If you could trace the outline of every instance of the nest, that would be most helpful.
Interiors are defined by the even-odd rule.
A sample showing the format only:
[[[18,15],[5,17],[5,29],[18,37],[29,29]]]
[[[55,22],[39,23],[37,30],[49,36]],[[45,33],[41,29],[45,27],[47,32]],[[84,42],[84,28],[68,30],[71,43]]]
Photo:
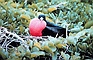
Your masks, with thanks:
[[[6,28],[2,27],[0,27],[0,46],[6,49],[6,50],[11,47],[14,48],[12,47],[17,47],[21,44],[24,44],[24,40],[16,34],[9,32]]]

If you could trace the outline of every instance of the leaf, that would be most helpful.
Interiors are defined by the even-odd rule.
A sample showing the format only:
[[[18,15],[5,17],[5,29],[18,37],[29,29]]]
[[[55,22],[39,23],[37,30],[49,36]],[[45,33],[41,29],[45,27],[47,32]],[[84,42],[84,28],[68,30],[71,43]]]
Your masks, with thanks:
[[[8,21],[9,24],[13,22],[12,18],[11,20],[10,18]]]
[[[49,46],[54,46],[53,42],[50,42],[49,40],[48,45]]]
[[[52,54],[53,56],[53,52],[51,48],[47,46],[43,46],[42,48],[47,52]]]
[[[58,17],[61,19],[63,16],[63,12],[61,11],[60,10]]]
[[[32,52],[31,54],[31,58],[36,57],[41,55],[45,55],[45,52],[41,51],[36,51],[38,52]]]
[[[23,6],[22,2],[21,4],[19,4],[18,8],[22,8]]]
[[[33,52],[39,51],[39,48],[35,47],[34,47],[30,50]]]
[[[37,55],[35,54],[31,54],[31,58],[37,57]]]
[[[93,26],[93,20],[87,22],[86,23],[84,27],[87,28],[91,28],[89,27]]]
[[[0,0],[0,2],[5,2],[5,0]]]
[[[47,46],[43,46],[42,49],[43,47],[45,51],[48,52],[52,52],[52,50]]]
[[[8,57],[8,53],[9,52],[5,51],[5,48],[4,50],[1,46],[0,49],[0,56],[4,59],[6,60]]]
[[[20,33],[22,33],[26,30],[25,29],[21,24],[19,27]]]
[[[51,42],[55,45],[59,44],[60,43],[62,42],[56,38],[52,37],[50,37],[48,38],[50,42]]]
[[[52,5],[53,4],[57,3],[57,0],[51,0]]]
[[[91,37],[93,37],[93,27],[92,25],[89,31],[88,31]]]
[[[37,5],[33,3],[31,8],[36,9],[38,9],[38,6]]]
[[[20,52],[23,57],[28,49],[26,49],[22,46],[19,46],[18,48],[18,52]]]
[[[78,32],[82,30],[82,28],[78,27],[80,28],[75,27],[77,28],[73,28],[72,27],[71,32]]]
[[[48,10],[45,8],[43,8],[42,11],[44,14],[48,14]]]
[[[55,54],[53,55],[52,56],[52,60],[57,60],[57,51],[53,53]]]
[[[8,24],[10,25],[8,26],[11,31],[13,31],[15,29],[16,25],[15,23],[10,23],[12,24]]]
[[[83,30],[77,33],[75,37],[78,39],[82,36],[84,36],[86,34],[87,30],[85,30],[87,29]]]
[[[80,43],[82,42],[78,43],[79,48],[83,51],[86,51],[88,46],[87,43]]]
[[[21,53],[20,52],[16,52],[15,55],[17,56],[21,56]]]
[[[52,12],[58,9],[55,7],[51,7],[49,8],[48,9],[49,12]]]
[[[77,41],[78,42],[77,38],[73,36],[70,36],[66,38],[69,45],[70,44],[76,45]]]
[[[14,16],[17,16],[21,14],[19,11],[15,11],[14,14]]]
[[[38,4],[37,2],[37,6],[40,8],[41,8],[45,5],[44,4],[43,2],[39,2]]]
[[[1,18],[0,20],[0,26],[4,25],[3,24],[3,20]]]
[[[81,54],[76,52],[75,51],[75,55],[78,56]]]
[[[19,60],[23,59],[16,56],[12,57],[10,59],[10,57],[6,60]]]
[[[27,20],[30,20],[30,16],[25,14],[21,14],[21,16],[20,17]]]
[[[50,22],[53,22],[53,20],[48,17],[46,17],[46,20]]]
[[[31,52],[30,51],[26,51],[25,55],[27,56],[31,56]]]
[[[81,54],[75,52],[75,55],[71,56],[70,60],[81,60],[79,55]]]
[[[69,54],[65,54],[64,52],[61,52],[61,56],[65,59],[63,60],[69,60],[70,56]]]
[[[53,43],[56,45],[61,43],[61,41],[59,40],[55,40]]]
[[[28,44],[31,49],[33,45],[33,41],[31,40],[27,40],[27,44]]]
[[[48,15],[54,20],[56,20],[57,19],[55,15],[52,13]]]
[[[56,47],[58,48],[62,48],[66,46],[66,44],[57,44]]]
[[[54,46],[49,46],[53,53],[54,52],[56,51],[56,47]]]
[[[15,8],[16,8],[18,4],[16,3],[11,3],[11,6]]]
[[[39,42],[35,42],[37,43],[34,43],[34,46],[42,50],[41,45]]]
[[[44,46],[48,46],[48,41],[44,41],[42,44],[42,50]]]

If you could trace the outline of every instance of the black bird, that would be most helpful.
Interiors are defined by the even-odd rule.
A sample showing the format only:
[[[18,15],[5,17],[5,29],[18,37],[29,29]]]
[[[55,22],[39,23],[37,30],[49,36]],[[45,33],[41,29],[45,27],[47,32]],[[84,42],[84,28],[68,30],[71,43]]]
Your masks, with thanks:
[[[39,15],[38,18],[39,19],[41,20],[42,19],[46,22],[46,26],[44,30],[43,28],[42,35],[43,36],[48,36],[57,37],[61,36],[65,38],[66,38],[66,28],[63,28],[53,23],[48,22],[46,19],[45,15],[41,14],[43,15]],[[71,31],[67,31],[68,36],[69,34],[69,32]]]

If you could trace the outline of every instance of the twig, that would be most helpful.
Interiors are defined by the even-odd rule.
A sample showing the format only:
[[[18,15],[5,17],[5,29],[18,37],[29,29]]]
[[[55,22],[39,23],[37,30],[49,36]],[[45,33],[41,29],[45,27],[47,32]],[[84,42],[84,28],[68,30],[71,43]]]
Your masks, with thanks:
[[[7,38],[6,38],[2,45],[3,48],[7,40]]]
[[[68,36],[68,28],[70,24],[66,24],[65,27],[66,25],[66,39]]]
[[[14,40],[16,39],[12,40],[6,44],[6,52],[7,50],[8,45],[14,41],[16,41]]]
[[[58,36],[58,32],[56,35],[56,39]]]
[[[3,27],[0,27],[0,30],[2,35],[0,35],[1,40],[2,39],[1,42],[3,42],[1,46],[6,49],[7,52],[7,51],[9,44],[11,44],[13,41],[18,42],[19,41],[20,43],[22,43],[21,45],[23,44],[23,45],[28,45],[24,42],[24,40],[16,34],[7,31],[7,29]],[[5,36],[6,37],[4,41],[3,40],[2,38]],[[14,38],[15,36],[16,38]],[[10,35],[12,35],[10,36]],[[7,35],[6,35],[7,34]],[[14,38],[14,39],[13,38]]]
[[[56,8],[63,4],[66,4],[68,2],[62,2],[57,5],[56,4]]]

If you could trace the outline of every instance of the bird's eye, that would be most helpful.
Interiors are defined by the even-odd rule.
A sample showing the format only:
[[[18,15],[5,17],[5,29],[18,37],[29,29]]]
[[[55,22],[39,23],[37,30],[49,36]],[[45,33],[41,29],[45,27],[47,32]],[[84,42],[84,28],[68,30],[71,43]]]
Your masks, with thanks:
[[[41,17],[40,20],[43,20],[43,17]]]

